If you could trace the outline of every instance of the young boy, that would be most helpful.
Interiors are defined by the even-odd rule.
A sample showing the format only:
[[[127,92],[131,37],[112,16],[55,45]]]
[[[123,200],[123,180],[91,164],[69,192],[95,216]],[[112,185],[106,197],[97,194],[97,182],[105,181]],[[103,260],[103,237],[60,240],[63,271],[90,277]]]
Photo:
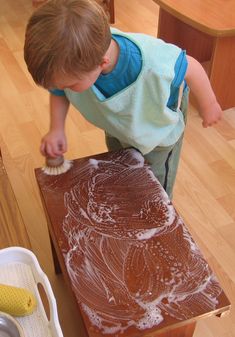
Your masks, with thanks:
[[[177,170],[185,125],[188,93],[188,87],[192,91],[196,99],[203,126],[207,127],[213,125],[221,118],[222,112],[214,94],[207,76],[202,67],[198,62],[176,46],[166,43],[159,39],[143,34],[126,33],[110,28],[104,10],[93,0],[51,0],[33,13],[27,26],[24,51],[25,59],[28,69],[36,83],[50,90],[50,112],[51,120],[49,132],[43,137],[41,145],[41,153],[45,156],[56,157],[62,155],[67,149],[64,127],[69,104],[73,104],[83,115],[89,121],[98,127],[105,130],[107,147],[111,150],[131,146],[139,150],[150,164],[154,173],[171,198]]]

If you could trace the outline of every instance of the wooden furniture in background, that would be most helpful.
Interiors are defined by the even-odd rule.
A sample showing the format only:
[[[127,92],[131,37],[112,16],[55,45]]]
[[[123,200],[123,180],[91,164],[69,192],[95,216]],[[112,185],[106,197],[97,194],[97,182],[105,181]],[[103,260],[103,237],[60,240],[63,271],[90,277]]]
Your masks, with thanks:
[[[115,23],[115,13],[114,4],[114,0],[103,0],[103,2],[107,7],[110,19],[110,23],[113,24]]]
[[[150,336],[169,337],[192,337],[196,323],[200,318],[221,314],[229,310],[230,304],[219,283],[191,236],[185,224],[176,211],[162,187],[154,177],[150,169],[139,152],[133,149],[116,151],[74,160],[73,166],[67,173],[55,176],[48,176],[40,169],[36,169],[36,177],[47,217],[56,271],[58,272],[58,262],[70,288],[74,295],[83,318],[89,337],[115,336],[132,337]]]
[[[158,29],[158,37],[168,42],[173,43],[186,50],[188,54],[194,57],[201,63],[205,63],[210,81],[222,109],[230,108],[235,106],[235,96],[234,92],[235,74],[235,1],[211,0],[194,0],[190,1],[186,0],[154,0],[160,7]]]
[[[101,5],[103,6],[105,10],[108,14],[109,15],[110,23],[113,24],[115,23],[115,15],[114,4],[114,0],[94,0],[96,1]],[[39,6],[48,0],[32,0],[32,3],[34,7],[38,7]]]

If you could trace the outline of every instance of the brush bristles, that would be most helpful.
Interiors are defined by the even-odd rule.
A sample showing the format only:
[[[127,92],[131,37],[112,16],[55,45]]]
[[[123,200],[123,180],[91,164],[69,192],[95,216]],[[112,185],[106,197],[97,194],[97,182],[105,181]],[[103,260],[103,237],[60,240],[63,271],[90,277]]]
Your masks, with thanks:
[[[64,162],[60,165],[56,167],[51,167],[47,165],[44,167],[42,169],[43,172],[48,175],[59,175],[63,173],[65,173],[72,167],[73,163],[73,161],[69,160],[64,160]]]

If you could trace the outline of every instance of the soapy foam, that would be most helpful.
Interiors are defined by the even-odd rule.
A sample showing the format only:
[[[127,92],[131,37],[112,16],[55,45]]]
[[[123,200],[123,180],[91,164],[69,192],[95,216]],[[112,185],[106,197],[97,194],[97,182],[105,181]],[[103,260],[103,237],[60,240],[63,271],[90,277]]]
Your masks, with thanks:
[[[142,156],[136,151],[131,150],[118,158],[108,161],[90,159],[88,164],[80,169],[78,181],[64,197],[67,214],[63,223],[63,229],[69,243],[69,250],[64,252],[64,259],[78,300],[81,304],[82,309],[89,318],[93,326],[105,334],[120,334],[130,327],[134,327],[140,330],[154,327],[162,323],[167,316],[180,320],[187,319],[206,310],[212,310],[216,308],[221,289],[217,281],[183,223],[182,219],[177,215],[165,192],[156,182],[156,178],[145,164]],[[90,177],[87,183],[87,171]]]

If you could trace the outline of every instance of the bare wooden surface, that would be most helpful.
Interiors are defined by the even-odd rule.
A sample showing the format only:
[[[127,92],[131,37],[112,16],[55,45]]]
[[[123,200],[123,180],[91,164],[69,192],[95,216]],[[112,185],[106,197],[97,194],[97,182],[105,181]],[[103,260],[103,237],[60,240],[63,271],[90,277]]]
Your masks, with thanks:
[[[41,137],[47,132],[49,120],[48,109],[48,95],[46,91],[36,86],[32,81],[24,63],[22,49],[23,45],[25,25],[32,10],[31,0],[0,0],[0,97],[1,101],[0,110],[0,145],[6,170],[13,189],[32,248],[45,272],[48,274],[56,296],[61,324],[65,337],[71,337],[84,336],[81,324],[75,314],[76,308],[61,276],[55,276],[45,215],[40,199],[38,188],[34,176],[34,168],[41,166],[45,163],[38,150]],[[218,126],[203,130],[197,111],[190,107],[182,156],[174,194],[174,204],[189,226],[190,230],[210,264],[216,272],[224,289],[232,303],[231,315],[221,318],[210,318],[198,323],[193,337],[235,337],[235,238],[234,234],[235,216],[235,109],[225,110],[223,119]],[[158,6],[151,0],[115,0],[115,26],[126,31],[143,32],[157,36]],[[88,123],[72,108],[68,117],[67,129],[69,150],[67,154],[67,158],[77,158],[106,151],[102,132]]]

